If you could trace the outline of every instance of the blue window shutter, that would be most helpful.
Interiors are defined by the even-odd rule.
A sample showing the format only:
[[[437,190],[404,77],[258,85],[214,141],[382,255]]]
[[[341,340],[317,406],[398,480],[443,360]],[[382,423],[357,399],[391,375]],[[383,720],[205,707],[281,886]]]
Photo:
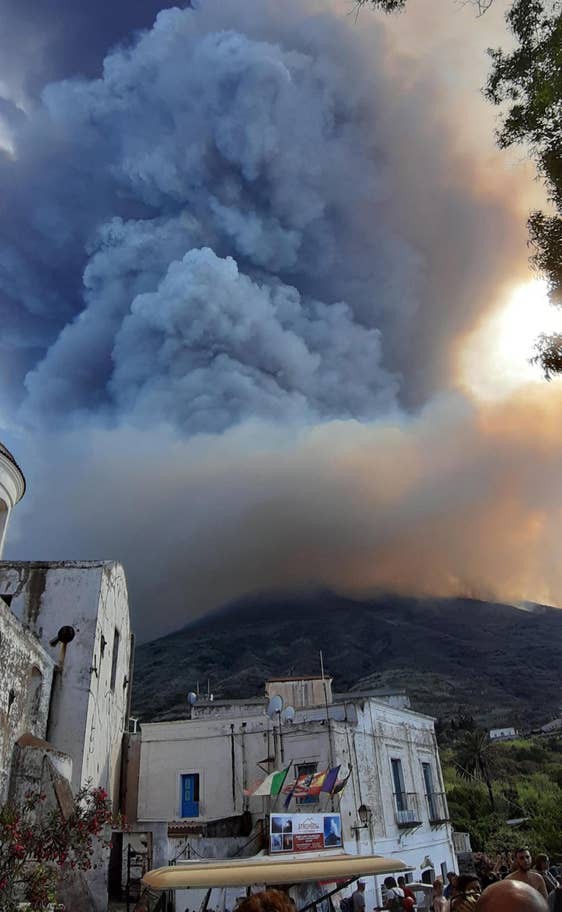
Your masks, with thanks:
[[[199,816],[199,774],[193,773],[188,774],[181,774],[181,818],[185,817],[190,818]]]

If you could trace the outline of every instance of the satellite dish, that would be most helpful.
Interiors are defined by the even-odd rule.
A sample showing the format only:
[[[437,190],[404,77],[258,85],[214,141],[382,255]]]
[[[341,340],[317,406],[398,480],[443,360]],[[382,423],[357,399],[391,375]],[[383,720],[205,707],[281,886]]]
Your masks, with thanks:
[[[195,692],[189,692],[187,696],[187,701],[190,706],[192,706],[196,703],[197,699],[197,696]]]
[[[288,706],[282,711],[281,716],[281,722],[293,723],[295,715],[295,710],[292,706]]]
[[[277,695],[273,695],[270,699],[266,710],[267,714],[272,719],[276,714],[280,713],[283,707],[283,700],[281,696]]]

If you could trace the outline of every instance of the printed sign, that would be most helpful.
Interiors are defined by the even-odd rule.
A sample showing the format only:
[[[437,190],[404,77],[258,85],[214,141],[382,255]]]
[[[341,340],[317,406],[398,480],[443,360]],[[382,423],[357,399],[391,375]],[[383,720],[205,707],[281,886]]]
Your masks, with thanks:
[[[270,814],[270,854],[276,854],[282,852],[299,852],[314,851],[342,846],[341,827],[341,814]]]

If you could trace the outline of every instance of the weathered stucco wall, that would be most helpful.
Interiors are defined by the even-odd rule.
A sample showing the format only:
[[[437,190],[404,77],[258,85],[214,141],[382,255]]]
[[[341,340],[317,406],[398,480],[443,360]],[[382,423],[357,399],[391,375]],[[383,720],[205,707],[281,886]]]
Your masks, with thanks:
[[[116,804],[119,792],[121,769],[121,755],[123,734],[127,725],[130,682],[131,638],[126,581],[123,568],[117,563],[107,563],[103,566],[99,598],[99,607],[93,643],[93,671],[90,683],[82,775],[82,782],[90,780],[106,789]]]
[[[44,738],[46,734],[54,662],[31,632],[23,628],[1,597],[5,590],[0,586],[0,801],[6,797],[14,745],[20,736],[26,732],[30,732],[40,738]]]
[[[0,565],[0,591],[11,595],[11,609],[25,627],[37,636],[45,649],[59,665],[55,678],[47,738],[51,743],[71,756],[73,761],[73,789],[77,789],[87,781],[105,788],[114,799],[118,791],[121,737],[125,727],[129,684],[130,630],[127,590],[123,568],[115,562],[5,562]],[[66,645],[54,642],[61,627],[73,627],[75,637]],[[114,668],[113,657],[115,651],[117,657]]]

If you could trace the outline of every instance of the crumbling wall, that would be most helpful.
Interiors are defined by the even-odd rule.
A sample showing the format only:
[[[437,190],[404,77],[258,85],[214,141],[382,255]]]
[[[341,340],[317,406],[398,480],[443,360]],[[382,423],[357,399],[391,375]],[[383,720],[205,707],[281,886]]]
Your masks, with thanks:
[[[0,588],[0,801],[6,798],[14,745],[23,733],[30,732],[40,738],[44,738],[46,733],[54,665],[53,659],[47,654],[33,634],[24,628],[12,613],[4,600]]]

